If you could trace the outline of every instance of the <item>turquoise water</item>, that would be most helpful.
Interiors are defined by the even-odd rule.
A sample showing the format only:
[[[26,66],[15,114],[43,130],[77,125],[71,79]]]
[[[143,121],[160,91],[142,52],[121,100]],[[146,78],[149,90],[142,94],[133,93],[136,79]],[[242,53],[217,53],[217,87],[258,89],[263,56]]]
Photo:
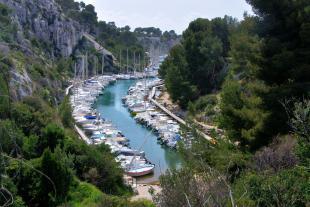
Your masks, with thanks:
[[[123,106],[121,99],[127,94],[129,87],[135,84],[137,80],[119,80],[114,84],[107,86],[103,93],[98,99],[95,106],[100,113],[102,117],[112,122],[116,128],[120,130],[130,141],[130,146],[135,149],[140,149],[145,152],[147,159],[157,166],[156,167],[153,175],[150,175],[139,179],[139,182],[147,183],[157,181],[160,175],[170,168],[176,168],[180,167],[181,163],[180,157],[178,153],[174,150],[172,150],[157,143],[157,137],[148,129],[136,123],[134,119],[131,117],[129,112],[127,108]]]

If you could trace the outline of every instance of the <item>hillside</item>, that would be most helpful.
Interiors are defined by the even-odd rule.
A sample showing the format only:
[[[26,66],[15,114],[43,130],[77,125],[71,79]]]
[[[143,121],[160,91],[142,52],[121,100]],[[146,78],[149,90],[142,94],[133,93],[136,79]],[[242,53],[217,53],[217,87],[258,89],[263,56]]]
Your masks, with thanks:
[[[117,27],[116,23],[100,20],[93,5],[71,0],[0,0],[0,206],[26,207],[55,206],[126,207],[186,207],[224,206],[235,207],[277,206],[310,207],[309,167],[310,160],[310,0],[246,0],[256,13],[252,15],[245,13],[242,20],[227,16],[210,19],[199,18],[191,22],[181,36],[172,31],[162,31],[155,27],[143,28]],[[152,194],[153,201],[145,200],[132,201],[133,189],[124,182],[124,170],[106,144],[89,145],[79,138],[75,128],[70,100],[65,91],[74,77],[87,64],[87,76],[113,74],[143,70],[150,60],[155,68],[163,59],[162,54],[167,56],[159,68],[160,86],[152,88],[154,99],[160,97],[163,108],[173,106],[183,114],[180,135],[173,145],[182,163],[180,167],[171,168],[159,177],[160,190],[158,194]],[[163,117],[151,123],[159,123],[168,138],[175,138],[169,131],[180,129],[166,115],[156,110],[147,100],[146,81],[128,89],[132,99],[131,106],[138,106],[149,117]],[[161,153],[172,163],[176,158],[169,153]],[[208,126],[208,139],[203,138],[201,130]],[[99,129],[91,119],[91,129]],[[109,98],[114,102],[115,94],[108,93]],[[132,120],[137,113],[133,112],[127,116]],[[123,104],[118,96],[117,108]],[[80,117],[84,118],[88,112],[83,112]],[[84,110],[83,105],[73,105]],[[91,98],[96,97],[88,91]],[[126,94],[128,88],[122,88]],[[154,137],[155,143],[162,149]]]
[[[150,27],[148,28],[137,28],[133,31],[137,36],[139,42],[143,47],[147,52],[148,50],[151,60],[155,67],[159,67],[158,66],[162,60],[160,60],[160,56],[164,56],[168,54],[171,49],[172,48],[176,45],[180,43],[181,37],[181,36],[176,34],[174,30],[162,32],[159,28]]]
[[[218,127],[224,131],[224,136],[211,129],[210,135],[217,143],[209,143],[199,136],[185,138],[185,142],[190,142],[190,148],[185,144],[181,146],[186,165],[182,169],[170,172],[161,178],[162,193],[156,198],[161,207],[177,206],[173,203],[185,206],[189,203],[194,206],[309,206],[309,188],[310,132],[309,127],[310,113],[310,46],[309,42],[310,32],[310,2],[306,0],[294,1],[284,1],[246,0],[253,8],[255,15],[245,14],[242,21],[229,17],[209,19],[199,18],[191,22],[183,34],[180,43],[172,49],[159,70],[160,75],[165,81],[165,86],[173,102],[187,112],[187,119],[194,129],[204,128],[208,124]]]
[[[105,72],[110,71],[117,71],[114,66],[113,54],[99,44],[92,33],[92,28],[67,16],[59,4],[52,0],[42,0],[38,1],[26,0],[17,1],[1,0],[0,5],[0,143],[0,193],[0,206],[117,206],[152,206],[148,201],[142,201],[130,202],[127,198],[133,194],[131,188],[123,183],[123,173],[107,146],[90,146],[79,139],[73,128],[71,108],[64,91],[73,75],[75,61],[80,68],[78,56],[82,54],[87,54],[92,58],[97,57],[100,61],[103,53],[106,60]],[[94,65],[90,65],[89,75],[95,74]]]

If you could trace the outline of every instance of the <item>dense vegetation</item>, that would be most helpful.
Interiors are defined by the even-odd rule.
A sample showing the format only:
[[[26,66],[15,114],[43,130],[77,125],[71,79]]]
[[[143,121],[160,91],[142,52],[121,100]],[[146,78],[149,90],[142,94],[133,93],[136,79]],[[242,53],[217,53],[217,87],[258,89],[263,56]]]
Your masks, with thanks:
[[[161,68],[161,76],[165,79],[167,89],[173,100],[188,110],[190,115],[203,112],[207,116],[211,116],[214,124],[218,124],[225,132],[225,138],[218,138],[215,146],[197,135],[196,139],[192,141],[192,149],[182,149],[187,164],[182,170],[170,172],[160,180],[164,192],[154,197],[159,206],[309,206],[309,146],[309,126],[310,116],[309,112],[310,54],[309,38],[310,34],[310,2],[306,0],[294,1],[289,0],[281,1],[247,0],[253,7],[257,16],[250,16],[246,14],[244,20],[239,22],[222,19],[212,20],[199,19],[191,23],[188,29],[184,32],[182,43],[173,49]],[[214,30],[214,21],[222,23],[221,30]]]
[[[160,75],[165,79],[167,88],[173,100],[179,103],[181,107],[185,108],[190,101],[196,100],[199,96],[207,94],[219,88],[227,71],[225,62],[230,44],[228,40],[230,27],[231,27],[237,22],[233,19],[227,16],[224,18],[217,18],[210,21],[206,19],[198,19],[192,22],[183,34],[181,44],[172,49],[168,57],[163,64],[160,70]]]
[[[73,131],[72,112],[68,97],[64,97],[64,89],[73,71],[71,58],[60,58],[56,60],[52,60],[45,56],[45,48],[41,47],[39,43],[33,40],[29,53],[24,53],[15,45],[16,39],[14,35],[17,31],[15,25],[11,21],[10,15],[12,11],[0,3],[0,38],[1,44],[6,46],[4,53],[0,53],[0,181],[0,206],[97,206],[151,206],[150,202],[146,201],[131,202],[128,198],[132,193],[131,188],[124,184],[122,170],[108,147],[104,145],[96,146],[88,145],[78,138],[77,134]],[[28,76],[30,81],[26,83],[17,81],[15,71]],[[18,89],[30,94],[29,96],[19,97]]]
[[[185,143],[191,142],[191,149],[180,143],[180,150],[186,162],[181,170],[172,170],[160,179],[162,192],[154,196],[155,203],[162,207],[201,206],[309,206],[310,128],[310,103],[309,99],[310,79],[310,40],[310,2],[306,0],[278,0],[247,0],[253,7],[257,16],[245,15],[243,21],[239,22],[231,17],[217,18],[212,20],[198,19],[191,23],[183,35],[181,43],[172,49],[169,56],[160,68],[160,73],[173,100],[178,103],[194,117],[202,114],[201,120],[217,124],[225,131],[225,137],[218,137],[214,131],[211,135],[216,138],[216,144],[208,142],[192,129],[195,140],[185,136]],[[108,207],[153,206],[149,201],[130,202],[129,197],[132,193],[131,189],[123,183],[123,173],[107,146],[89,146],[79,139],[72,129],[73,124],[68,97],[63,97],[66,81],[73,73],[71,58],[52,60],[44,56],[43,50],[51,48],[35,39],[27,40],[32,43],[31,55],[23,52],[15,43],[17,32],[16,26],[11,22],[10,11],[5,5],[0,4],[0,41],[8,48],[6,53],[0,55],[0,205],[21,207],[26,206],[101,206]],[[163,32],[155,28],[137,28],[133,33],[129,27],[117,28],[115,24],[98,21],[97,15],[93,6],[71,0],[63,1],[57,0],[67,16],[79,22],[104,45],[116,54],[121,50],[125,58],[127,48],[138,53],[145,54],[138,42],[138,37],[157,37],[171,39],[178,38],[174,31]],[[12,71],[25,71],[33,81],[28,83],[32,95],[19,99],[15,93],[22,84],[10,82],[13,75]],[[82,40],[79,46],[79,51],[100,56]]]
[[[75,195],[77,190],[81,191],[80,193],[84,194],[83,188],[79,190],[80,181],[88,182],[97,187],[95,191],[99,194],[98,199],[110,199],[110,197],[103,194],[102,192],[115,195],[131,195],[130,189],[123,184],[123,173],[114,159],[114,157],[106,146],[90,146],[78,139],[76,134],[71,129],[72,124],[71,119],[71,109],[68,105],[66,98],[59,108],[59,112],[40,97],[35,96],[26,98],[21,102],[14,102],[8,107],[8,112],[2,112],[0,123],[1,157],[1,179],[2,193],[4,189],[9,192],[14,193],[13,197],[15,206],[55,206],[78,199]],[[2,204],[10,200],[10,194],[6,194],[0,200]],[[119,198],[113,203],[127,203]],[[81,198],[80,202],[85,202],[81,199],[88,199],[87,196]],[[99,201],[95,200],[93,204],[96,203],[101,206]],[[93,186],[88,188],[95,189]]]

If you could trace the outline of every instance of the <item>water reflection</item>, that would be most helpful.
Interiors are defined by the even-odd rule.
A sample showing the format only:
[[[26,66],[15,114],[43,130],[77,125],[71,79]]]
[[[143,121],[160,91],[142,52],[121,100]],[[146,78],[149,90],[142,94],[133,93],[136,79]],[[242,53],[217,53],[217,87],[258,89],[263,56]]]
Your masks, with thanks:
[[[127,109],[123,106],[121,101],[122,97],[126,95],[129,87],[133,85],[137,81],[131,80],[122,80],[124,81],[119,81],[112,85],[108,86],[105,90],[103,95],[99,97],[97,101],[96,106],[102,117],[106,119],[111,121],[130,141],[130,147],[137,149],[145,150],[146,158],[156,165],[156,167],[153,175],[141,178],[143,182],[153,182],[158,180],[159,176],[163,173],[169,168],[176,168],[180,167],[181,163],[180,156],[176,151],[169,149],[157,143],[157,139],[156,135],[146,128],[136,123],[134,119],[130,115]]]

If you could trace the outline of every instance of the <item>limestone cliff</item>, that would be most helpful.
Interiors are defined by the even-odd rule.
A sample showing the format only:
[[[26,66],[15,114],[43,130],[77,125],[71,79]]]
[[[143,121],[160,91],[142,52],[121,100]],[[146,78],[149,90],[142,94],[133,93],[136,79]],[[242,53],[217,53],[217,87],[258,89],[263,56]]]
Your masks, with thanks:
[[[62,56],[67,57],[71,55],[75,47],[85,31],[80,24],[64,16],[58,4],[53,0],[0,0],[0,2],[8,6],[12,11],[12,16],[13,22],[17,24],[18,32],[17,42],[25,47],[29,47],[29,40],[35,38],[47,44],[52,46],[51,56]]]

